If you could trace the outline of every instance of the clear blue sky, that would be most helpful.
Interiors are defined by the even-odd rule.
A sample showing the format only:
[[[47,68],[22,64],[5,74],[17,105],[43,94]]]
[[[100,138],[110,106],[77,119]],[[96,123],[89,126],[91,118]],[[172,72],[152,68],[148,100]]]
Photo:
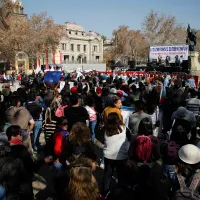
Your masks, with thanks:
[[[28,15],[32,15],[34,13],[39,13],[43,11],[46,11],[48,15],[53,17],[54,21],[57,23],[62,24],[67,21],[75,22],[83,27],[87,31],[92,30],[111,38],[113,29],[119,28],[119,25],[128,25],[132,29],[141,29],[142,22],[145,17],[152,9],[161,13],[169,14],[175,16],[178,23],[181,23],[186,26],[189,22],[191,24],[191,28],[200,29],[200,0],[22,0],[23,4],[24,2],[25,11]]]

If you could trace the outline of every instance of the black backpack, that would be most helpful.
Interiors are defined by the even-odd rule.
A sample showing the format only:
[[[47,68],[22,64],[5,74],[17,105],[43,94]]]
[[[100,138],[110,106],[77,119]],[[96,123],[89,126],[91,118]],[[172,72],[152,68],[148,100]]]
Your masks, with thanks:
[[[42,107],[36,103],[34,102],[26,102],[25,105],[26,108],[30,113],[34,120],[38,120],[40,117],[41,112],[42,114]]]

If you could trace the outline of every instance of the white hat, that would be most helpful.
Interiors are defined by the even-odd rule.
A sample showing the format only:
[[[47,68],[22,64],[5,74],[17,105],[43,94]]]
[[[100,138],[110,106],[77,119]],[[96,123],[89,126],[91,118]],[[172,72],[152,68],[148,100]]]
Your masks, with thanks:
[[[194,145],[190,144],[189,144],[182,146],[178,152],[178,155],[180,159],[184,162],[188,164],[196,164],[200,162],[200,149]]]

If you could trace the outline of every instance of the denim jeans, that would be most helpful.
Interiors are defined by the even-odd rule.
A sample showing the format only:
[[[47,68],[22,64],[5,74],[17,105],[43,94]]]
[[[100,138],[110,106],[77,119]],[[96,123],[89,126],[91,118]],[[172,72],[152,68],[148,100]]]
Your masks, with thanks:
[[[163,164],[163,169],[164,175],[172,180],[174,180],[175,176],[176,173],[174,168],[173,165]]]
[[[92,140],[92,142],[94,142],[95,136],[95,129],[97,122],[97,120],[93,120],[95,121],[90,121],[90,128],[91,132],[92,136],[91,134]]]
[[[35,126],[33,132],[34,136],[34,140],[33,143],[34,141],[33,148],[36,152],[37,151],[39,146],[39,140],[42,129],[42,120],[36,120],[35,122]]]
[[[0,199],[2,200],[6,200],[6,193],[5,189],[1,184],[0,187]]]
[[[115,167],[117,171],[118,184],[121,185],[124,183],[125,178],[123,174],[124,170],[124,165],[127,160],[114,160],[108,159],[104,157],[105,168],[104,168],[103,185],[103,191],[105,196],[108,192],[109,192],[111,184],[112,177]]]
[[[60,172],[62,167],[62,164],[59,162],[54,162],[53,165],[54,163],[54,167],[55,167],[57,172]]]

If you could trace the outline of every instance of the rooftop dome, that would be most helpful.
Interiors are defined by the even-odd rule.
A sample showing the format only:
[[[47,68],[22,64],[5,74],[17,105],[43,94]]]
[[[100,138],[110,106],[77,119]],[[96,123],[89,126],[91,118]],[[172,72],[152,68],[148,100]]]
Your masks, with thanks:
[[[90,31],[86,34],[89,36],[98,37],[99,36],[96,32],[92,31]]]
[[[76,31],[84,32],[86,31],[82,28],[84,27],[80,27],[82,26],[76,24],[76,23],[69,22],[65,22],[65,26],[67,30],[71,30]]]

